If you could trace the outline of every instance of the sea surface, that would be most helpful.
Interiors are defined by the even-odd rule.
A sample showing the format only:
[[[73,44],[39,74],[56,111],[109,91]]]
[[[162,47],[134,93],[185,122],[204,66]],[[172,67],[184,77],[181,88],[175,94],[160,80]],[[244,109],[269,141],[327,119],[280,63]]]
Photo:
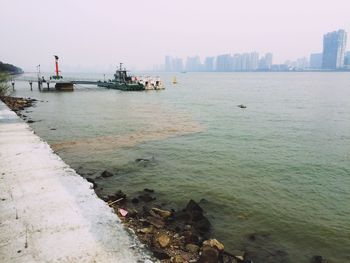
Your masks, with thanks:
[[[15,96],[24,96],[38,99],[36,106],[22,112],[35,122],[30,124],[36,133],[49,143],[62,159],[84,176],[94,178],[107,169],[116,176],[96,180],[105,195],[120,189],[131,196],[147,187],[155,190],[158,199],[170,207],[183,208],[190,199],[200,202],[213,226],[213,235],[224,243],[227,250],[241,249],[250,251],[256,262],[309,262],[312,256],[320,255],[332,262],[350,262],[350,73],[310,73],[158,73],[167,86],[165,91],[125,92],[78,84],[74,92],[38,92],[36,85],[31,92],[27,82],[16,82]],[[104,79],[102,74],[74,74],[70,77]],[[172,84],[173,76],[177,78],[178,84]],[[135,162],[140,158],[149,159],[144,162]],[[246,105],[245,109],[239,108],[240,103]]]

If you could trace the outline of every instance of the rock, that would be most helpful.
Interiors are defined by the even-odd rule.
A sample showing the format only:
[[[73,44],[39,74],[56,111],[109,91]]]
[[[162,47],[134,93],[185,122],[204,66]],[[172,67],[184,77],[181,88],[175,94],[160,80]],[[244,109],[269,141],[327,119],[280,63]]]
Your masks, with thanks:
[[[28,120],[27,123],[33,123],[36,122],[32,120]]]
[[[185,247],[188,252],[194,253],[198,253],[199,249],[199,246],[198,246],[194,244],[187,244]]]
[[[151,160],[144,158],[138,158],[134,161],[137,162],[148,162]]]
[[[140,200],[144,202],[150,202],[155,200],[157,198],[152,197],[150,194],[146,193],[145,194],[141,194],[139,197]]]
[[[311,263],[326,263],[326,262],[323,258],[322,256],[316,255],[314,256],[313,256],[310,262]]]
[[[146,188],[142,191],[150,193],[154,193],[154,190],[152,189]]]
[[[203,212],[203,210],[195,201],[191,199],[187,205],[185,209],[186,211],[191,212],[196,211]]]
[[[203,242],[203,246],[211,246],[209,247],[215,248],[220,251],[223,251],[224,249],[224,245],[217,240],[215,239],[209,239],[211,240],[207,240]]]
[[[184,231],[182,234],[184,237],[186,243],[198,243],[199,241],[199,240],[198,236],[191,231]]]
[[[170,259],[170,257],[164,250],[153,247],[154,248],[151,248],[152,251],[154,256],[160,260]]]
[[[165,224],[165,222],[158,218],[152,217],[147,217],[147,222],[156,227],[157,228],[164,228]]]
[[[140,232],[144,234],[148,234],[153,232],[154,228],[152,226],[150,227],[143,228],[138,230],[138,232]]]
[[[218,263],[218,256],[219,254],[217,250],[216,249],[209,246],[203,246],[202,249],[202,253],[199,258],[198,263]]]
[[[134,204],[140,203],[139,202],[138,198],[134,198],[130,201]]]
[[[203,216],[203,218],[202,218],[196,222],[193,223],[193,225],[201,234],[205,234],[205,233],[209,232],[211,225],[208,219]]]
[[[97,186],[96,182],[91,178],[86,178],[87,181],[91,183],[92,183],[93,187],[94,190]]]
[[[155,213],[163,218],[168,218],[171,214],[171,212],[169,211],[163,210],[156,208],[152,208],[151,210]]]
[[[238,259],[242,261],[243,261],[244,258],[246,253],[245,252],[245,251],[238,250],[229,251],[232,253],[230,254],[232,254]]]
[[[173,260],[172,262],[177,263],[185,263],[186,262],[181,255],[176,255]]]
[[[184,228],[184,230],[191,230],[192,226],[190,225],[185,225]]]
[[[102,172],[101,175],[103,178],[111,177],[115,175],[113,174],[112,173],[107,171],[108,170],[106,170]]]
[[[166,234],[160,234],[157,239],[157,241],[162,248],[165,248],[169,246],[170,242],[170,237]]]

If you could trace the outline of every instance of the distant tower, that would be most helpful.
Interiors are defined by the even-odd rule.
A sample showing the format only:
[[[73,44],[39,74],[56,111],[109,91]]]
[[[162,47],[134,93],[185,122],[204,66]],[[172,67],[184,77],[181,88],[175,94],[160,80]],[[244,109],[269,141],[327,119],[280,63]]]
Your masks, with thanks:
[[[337,30],[339,31],[330,32],[324,35],[323,40],[323,53],[322,68],[325,69],[339,69],[344,67],[344,58],[346,46],[347,38],[347,33],[343,30]]]

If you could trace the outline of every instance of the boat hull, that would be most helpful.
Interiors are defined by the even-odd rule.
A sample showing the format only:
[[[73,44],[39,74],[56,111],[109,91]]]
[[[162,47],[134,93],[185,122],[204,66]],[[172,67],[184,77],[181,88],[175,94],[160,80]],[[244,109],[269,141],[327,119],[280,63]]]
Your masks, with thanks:
[[[104,87],[110,89],[115,89],[125,91],[141,91],[145,90],[145,86],[143,84],[137,83],[127,83],[109,82],[102,82],[97,85],[100,87]]]

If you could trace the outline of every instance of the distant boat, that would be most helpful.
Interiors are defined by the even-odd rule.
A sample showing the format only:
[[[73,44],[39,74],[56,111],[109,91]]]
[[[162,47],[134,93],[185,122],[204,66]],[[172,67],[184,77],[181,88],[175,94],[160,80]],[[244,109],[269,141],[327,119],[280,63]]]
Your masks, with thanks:
[[[122,63],[120,63],[120,65],[119,69],[117,69],[113,80],[103,81],[99,81],[98,84],[99,87],[105,87],[109,89],[115,89],[125,91],[134,91],[153,90],[157,90],[164,89],[164,87],[160,78],[155,78],[155,79],[150,77],[144,78],[139,78],[132,76],[127,75],[127,70],[122,68]]]
[[[175,76],[174,77],[172,83],[175,84],[177,84],[178,83]]]

